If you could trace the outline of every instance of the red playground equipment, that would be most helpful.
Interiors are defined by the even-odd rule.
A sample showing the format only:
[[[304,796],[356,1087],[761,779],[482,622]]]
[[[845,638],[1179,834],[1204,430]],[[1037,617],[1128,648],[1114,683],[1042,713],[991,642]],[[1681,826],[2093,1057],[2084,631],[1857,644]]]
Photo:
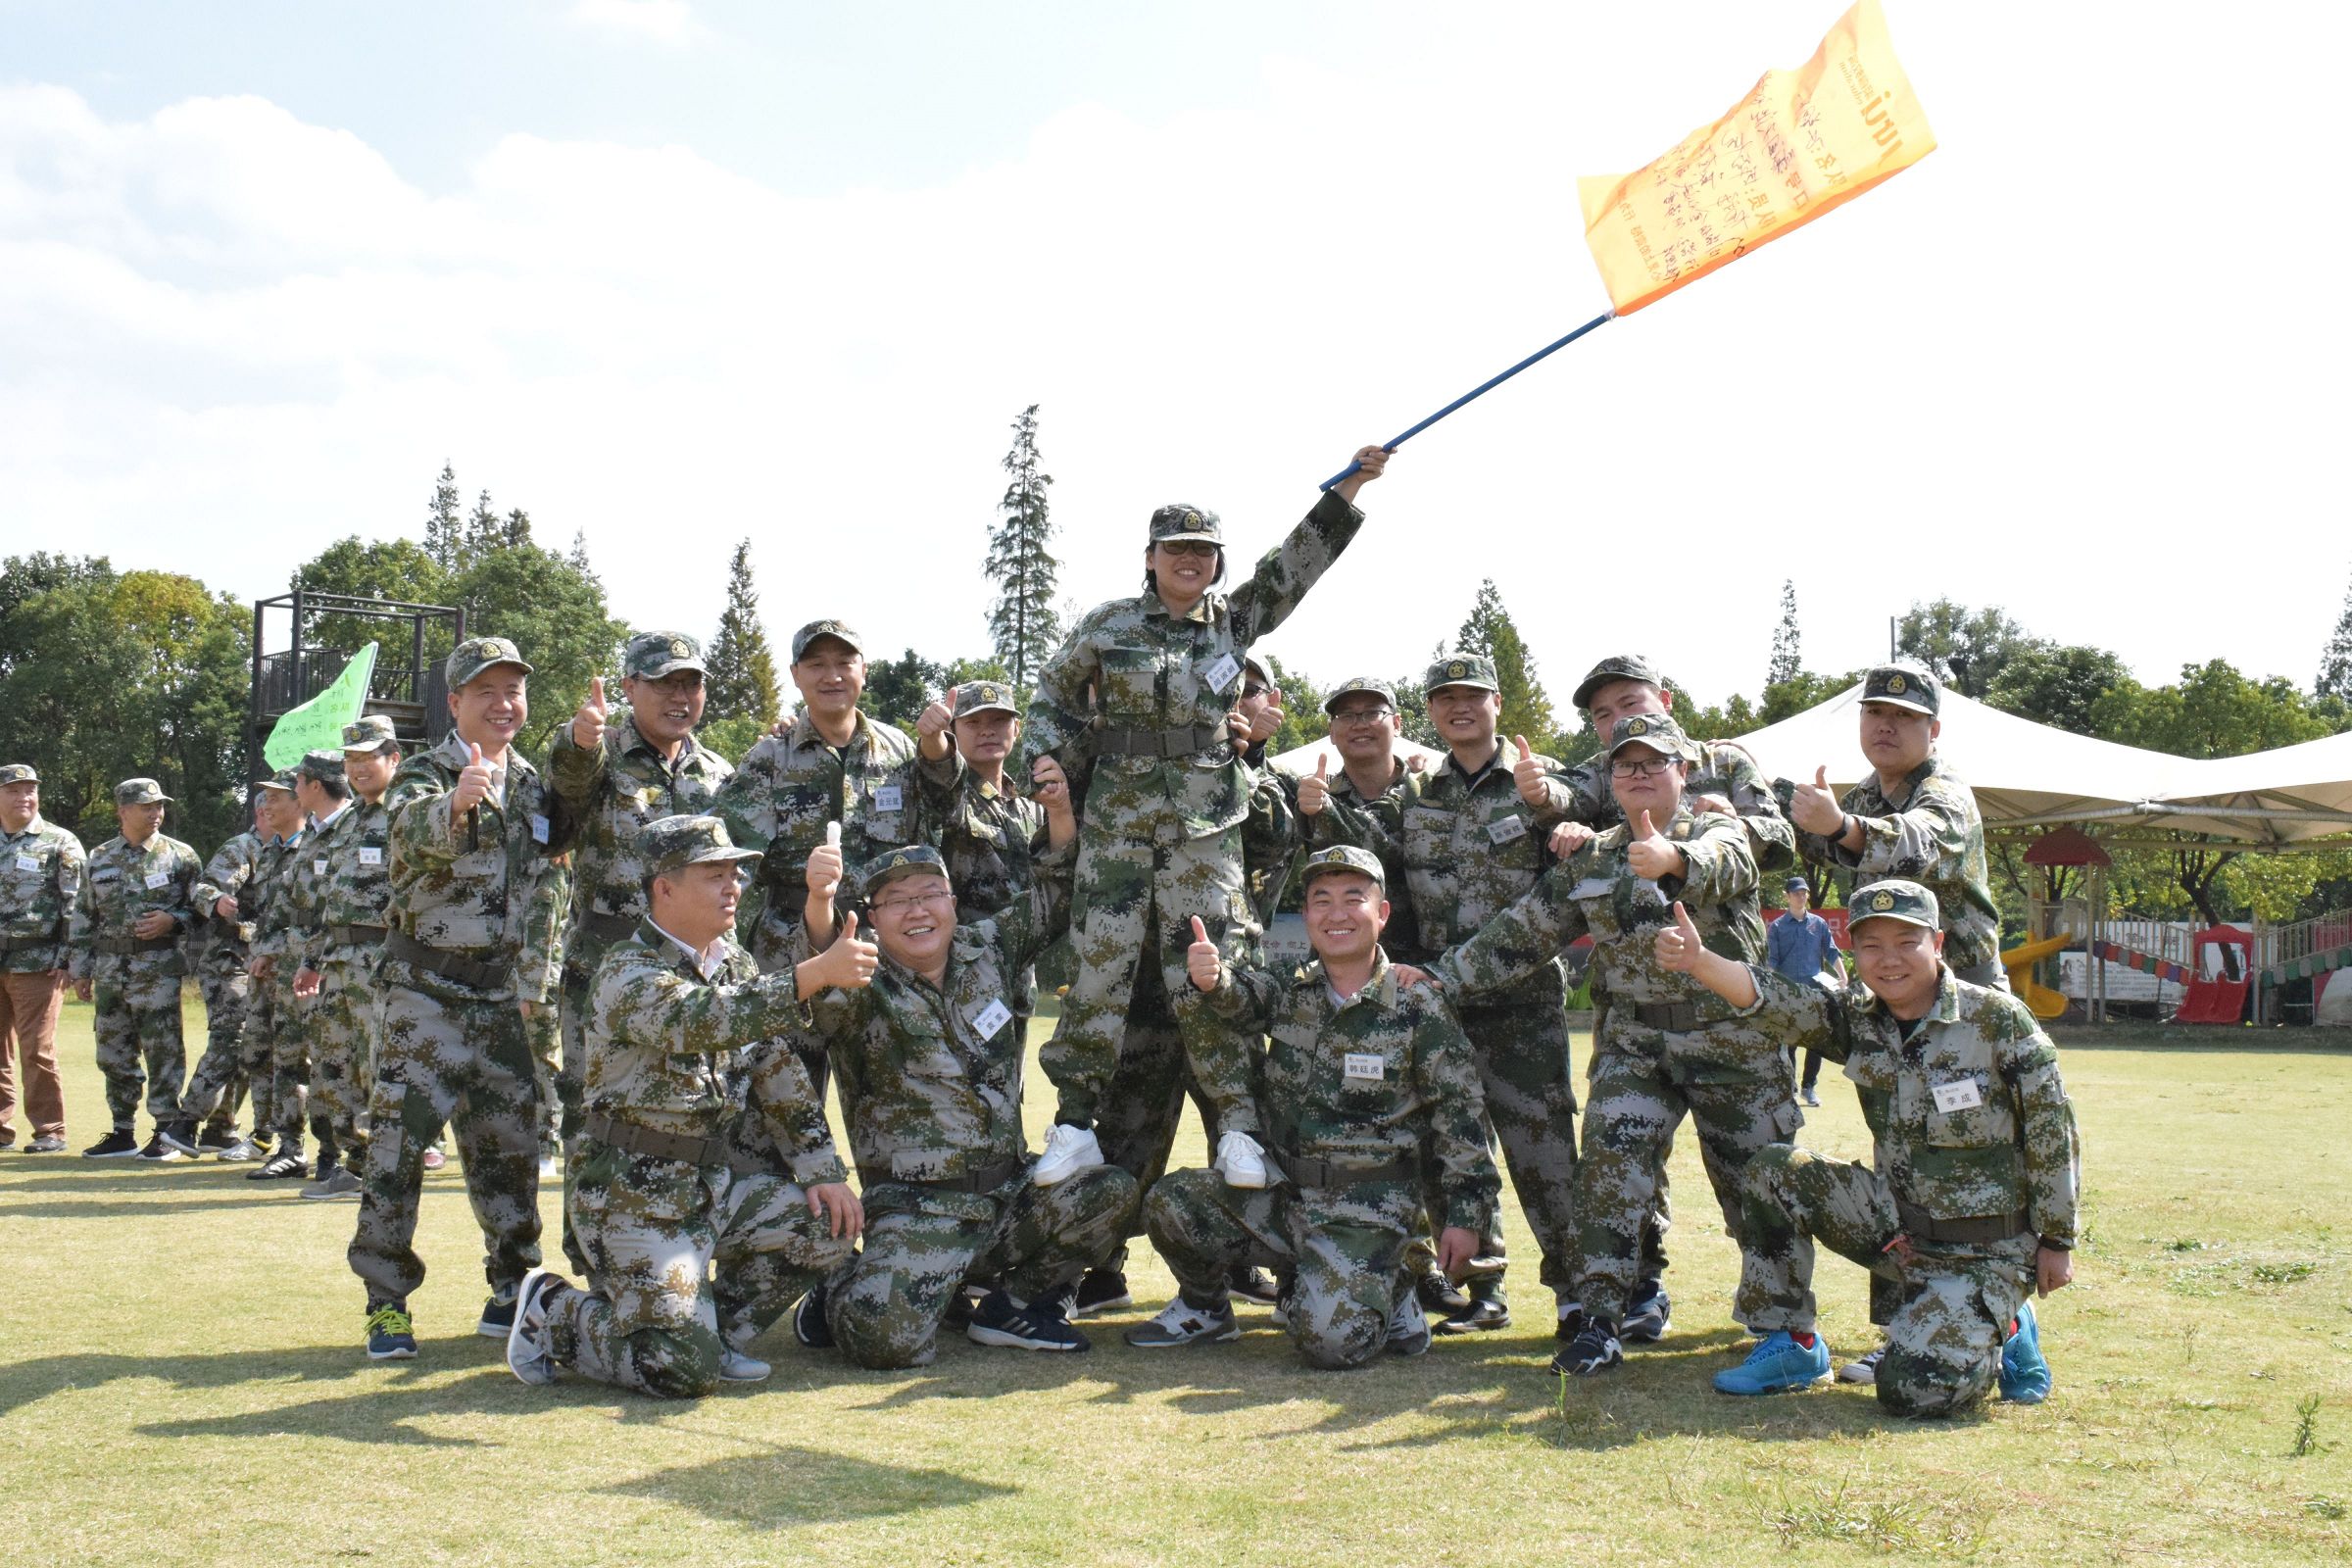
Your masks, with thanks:
[[[2192,966],[2183,1001],[2174,1022],[2235,1025],[2241,1021],[2252,983],[2253,937],[2247,932],[2228,927],[2212,927],[2192,934]]]

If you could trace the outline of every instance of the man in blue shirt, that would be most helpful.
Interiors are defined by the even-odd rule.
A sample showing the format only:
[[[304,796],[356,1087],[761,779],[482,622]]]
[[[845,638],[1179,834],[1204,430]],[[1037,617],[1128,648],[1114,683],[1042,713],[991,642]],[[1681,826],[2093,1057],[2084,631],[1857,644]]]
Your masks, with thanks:
[[[1831,925],[1820,915],[1811,911],[1809,883],[1800,875],[1789,875],[1784,885],[1785,914],[1768,925],[1767,962],[1777,972],[1794,981],[1809,982],[1825,971],[1841,982],[1843,973]],[[1819,1052],[1808,1048],[1804,1057],[1801,1090],[1802,1103],[1818,1106],[1817,1085],[1823,1059]]]

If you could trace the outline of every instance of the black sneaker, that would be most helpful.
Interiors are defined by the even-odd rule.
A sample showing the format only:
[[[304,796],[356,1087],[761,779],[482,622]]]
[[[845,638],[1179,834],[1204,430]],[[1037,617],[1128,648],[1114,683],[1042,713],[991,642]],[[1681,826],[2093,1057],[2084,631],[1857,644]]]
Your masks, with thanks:
[[[247,1174],[246,1179],[250,1181],[282,1180],[289,1179],[308,1180],[309,1166],[299,1150],[285,1150],[272,1155],[256,1170]]]
[[[475,1330],[480,1336],[504,1341],[510,1337],[514,1322],[517,1297],[514,1289],[502,1293],[494,1294],[486,1300]]]
[[[1452,1335],[1496,1331],[1509,1327],[1511,1318],[1500,1278],[1476,1279],[1469,1285],[1467,1306],[1433,1325],[1435,1332]]]
[[[1258,1305],[1271,1306],[1278,1300],[1277,1287],[1270,1274],[1263,1269],[1252,1265],[1247,1265],[1233,1270],[1227,1281],[1228,1296],[1233,1299],[1249,1301]]]
[[[1425,1311],[1445,1317],[1467,1310],[1472,1303],[1469,1295],[1440,1270],[1433,1269],[1416,1277],[1413,1289]]]
[[[412,1320],[404,1306],[386,1302],[370,1303],[367,1318],[367,1354],[372,1360],[411,1359],[416,1358],[416,1348]]]
[[[987,1294],[987,1289],[966,1283],[952,1296],[942,1319],[942,1327],[954,1331],[959,1331],[968,1326],[975,1303]]]
[[[163,1145],[188,1157],[198,1157],[202,1152],[193,1122],[183,1118],[156,1127],[156,1137]]]
[[[197,1140],[197,1150],[200,1154],[220,1155],[236,1147],[243,1141],[232,1125],[223,1129],[206,1128],[200,1133]]]
[[[835,1343],[826,1314],[827,1291],[825,1284],[819,1283],[804,1296],[794,1311],[793,1329],[796,1340],[804,1347],[820,1349],[832,1348]]]
[[[1594,1375],[1622,1362],[1622,1348],[1613,1324],[1605,1318],[1588,1317],[1583,1328],[1568,1346],[1556,1353],[1550,1364],[1550,1370],[1555,1374],[1580,1377]]]
[[[177,1148],[168,1144],[159,1131],[137,1152],[136,1158],[144,1162],[159,1163],[176,1161],[185,1157]]]
[[[1628,1305],[1626,1317],[1620,1331],[1621,1339],[1627,1344],[1655,1344],[1669,1332],[1671,1305],[1668,1294],[1656,1279],[1641,1281],[1634,1298]]]
[[[1083,1351],[1090,1348],[1090,1341],[1062,1315],[1062,1298],[1049,1297],[1022,1306],[1004,1290],[996,1290],[976,1304],[965,1336],[976,1344],[1043,1351]]]
[[[1558,1316],[1555,1331],[1555,1338],[1561,1342],[1572,1342],[1582,1333],[1587,1320],[1581,1306],[1571,1306],[1567,1311]]]
[[[1090,1269],[1079,1281],[1067,1311],[1068,1317],[1081,1318],[1132,1305],[1132,1298],[1126,1278],[1119,1269]]]
[[[139,1153],[139,1146],[134,1133],[128,1128],[116,1128],[98,1143],[84,1150],[81,1156],[85,1158],[123,1158],[136,1157]]]

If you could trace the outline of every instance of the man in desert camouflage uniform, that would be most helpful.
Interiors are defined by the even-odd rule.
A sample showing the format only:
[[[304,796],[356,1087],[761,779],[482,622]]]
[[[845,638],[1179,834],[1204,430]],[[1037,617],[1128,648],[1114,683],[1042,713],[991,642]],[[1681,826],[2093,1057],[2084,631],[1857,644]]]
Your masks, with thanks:
[[[301,808],[295,769],[286,769],[259,787],[282,796],[283,831],[266,847],[256,871],[239,902],[254,922],[250,966],[255,982],[248,1008],[242,1056],[253,1087],[257,1124],[273,1134],[273,1151],[248,1180],[300,1180],[310,1173],[303,1152],[308,1094],[307,1006],[295,994],[301,958],[294,922],[295,881],[311,860],[306,813]],[[323,1180],[333,1167],[331,1157],[322,1150],[318,1178]]]
[[[1302,870],[1304,920],[1317,960],[1288,975],[1227,965],[1204,932],[1190,953],[1190,988],[1179,1007],[1212,1006],[1238,1028],[1273,1037],[1260,1074],[1259,1108],[1281,1184],[1261,1191],[1236,1191],[1211,1170],[1181,1170],[1156,1182],[1146,1204],[1150,1235],[1179,1281],[1181,1293],[1156,1318],[1127,1333],[1129,1344],[1151,1348],[1232,1339],[1239,1334],[1223,1282],[1245,1260],[1280,1267],[1294,1282],[1283,1304],[1285,1326],[1307,1362],[1331,1370],[1361,1366],[1385,1348],[1415,1355],[1429,1347],[1429,1326],[1403,1261],[1430,1189],[1439,1193],[1439,1266],[1458,1273],[1493,1228],[1500,1184],[1490,1157],[1474,1053],[1444,1002],[1430,988],[1401,989],[1379,941],[1387,910],[1381,862],[1368,851],[1343,845],[1312,854]]]
[[[182,1104],[190,1119],[202,1117],[195,1150],[233,1163],[264,1157],[267,1117],[256,1119],[256,1140],[239,1139],[234,1132],[236,1108],[252,1088],[242,1060],[244,1021],[250,1008],[253,981],[249,970],[254,923],[238,901],[260,864],[283,797],[257,788],[251,792],[254,827],[228,838],[207,861],[198,889],[202,939],[195,965],[207,1014],[207,1045],[182,1096]]]
[[[14,1147],[20,1061],[24,1107],[31,1133],[26,1153],[59,1153],[65,1149],[65,1110],[61,1076],[55,1054],[55,1035],[69,960],[66,943],[70,915],[83,881],[86,856],[76,836],[39,816],[39,776],[29,764],[0,764],[0,1152]]]
[[[1757,1319],[1776,1313],[1787,1328],[1760,1344],[1742,1366],[1716,1374],[1719,1391],[1753,1396],[1807,1385],[1829,1374],[1829,1350],[1814,1332],[1812,1278],[1816,1239],[1888,1282],[1897,1300],[1875,1380],[1880,1401],[1904,1416],[1942,1416],[1970,1405],[1997,1379],[2003,1397],[2036,1403],[2051,1386],[2030,1298],[2071,1282],[2080,1182],[2080,1139],[2052,1043],[2014,997],[1956,978],[1937,956],[1949,942],[1935,894],[1917,882],[1890,878],[1857,889],[1848,906],[1859,983],[1830,989],[1710,953],[1685,921],[1657,936],[1660,964],[1685,971],[1788,1048],[1817,1048],[1845,1063],[1875,1139],[1873,1163],[1839,1161],[1786,1143],[1759,1152],[1744,1174],[1742,1303]]]
[[[200,1148],[195,1129],[229,1115],[240,1089],[250,1089],[254,1135],[245,1147],[222,1152],[223,1159],[254,1158],[263,1162],[253,1176],[283,1179],[304,1174],[300,1129],[290,1146],[282,1143],[287,1118],[277,1099],[281,1083],[273,1059],[284,1022],[281,988],[270,980],[264,932],[274,895],[291,866],[290,848],[303,832],[304,818],[288,773],[278,773],[252,785],[258,845],[248,865],[235,839],[215,855],[195,892],[199,906],[218,920],[234,915],[240,936],[247,986],[232,1054],[205,1053],[183,1098],[183,1120],[163,1135],[170,1145]]]
[[[69,970],[79,1000],[95,1002],[96,1056],[105,1084],[113,1130],[83,1157],[177,1158],[184,1151],[168,1146],[161,1133],[178,1124],[186,1068],[179,995],[185,968],[177,941],[199,918],[194,893],[203,863],[188,845],[160,832],[170,799],[151,778],[133,778],[117,785],[114,794],[121,833],[90,854],[68,927]],[[135,1117],[142,1091],[142,1063],[147,1108],[158,1130],[143,1150],[135,1141]]]
[[[918,745],[937,735],[953,740],[953,751],[941,757],[922,756],[920,771],[931,819],[939,824],[939,848],[956,896],[958,923],[970,923],[996,915],[1025,895],[1035,878],[1034,863],[1049,846],[1043,806],[1019,794],[1004,770],[1018,744],[1021,724],[1011,686],[997,680],[966,681],[925,710],[917,725]],[[1016,1038],[1025,1039],[1034,1008],[1035,973],[1023,973],[1008,1004],[1014,1012]]]
[[[802,996],[831,986],[861,987],[875,962],[871,946],[847,940],[794,969],[765,976],[731,937],[741,890],[740,867],[757,855],[735,848],[714,816],[673,813],[633,833],[627,851],[646,874],[645,908],[634,934],[608,948],[593,981],[577,1175],[569,1199],[580,1243],[592,1259],[587,1290],[542,1268],[525,1277],[509,1340],[508,1363],[525,1383],[551,1383],[564,1365],[591,1379],[659,1397],[702,1397],[725,1382],[758,1382],[771,1371],[748,1348],[797,1298],[850,1258],[863,1210],[845,1183],[820,1102],[791,1051],[763,1043],[785,1031]],[[750,1099],[750,1054],[766,1048],[785,1073],[756,1105]],[[772,1166],[747,1150],[743,1123],[758,1118],[781,1160]]]
[[[503,1339],[512,1327],[515,1288],[539,1259],[538,1139],[544,1109],[525,1010],[550,1005],[558,986],[545,924],[532,914],[569,832],[559,802],[512,741],[527,721],[527,664],[507,639],[477,636],[458,645],[444,664],[453,729],[440,745],[403,761],[387,794],[391,872],[374,1081],[369,1105],[369,1157],[349,1262],[368,1290],[368,1355],[374,1359],[412,1358],[416,1350],[407,1299],[425,1275],[414,1246],[425,1148],[446,1122],[454,1126],[468,1194],[486,1245],[485,1272],[491,1291],[476,1331]]]

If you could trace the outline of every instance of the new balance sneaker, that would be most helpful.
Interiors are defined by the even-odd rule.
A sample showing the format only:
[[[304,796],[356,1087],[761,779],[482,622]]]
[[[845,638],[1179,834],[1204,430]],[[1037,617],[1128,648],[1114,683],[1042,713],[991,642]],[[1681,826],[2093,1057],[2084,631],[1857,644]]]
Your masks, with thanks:
[[[1240,1330],[1230,1303],[1213,1308],[1195,1307],[1179,1295],[1152,1318],[1126,1331],[1124,1338],[1129,1345],[1143,1348],[1166,1348],[1201,1343],[1222,1343],[1239,1339]]]
[[[1042,1351],[1085,1351],[1091,1344],[1062,1314],[1062,1298],[1054,1295],[1024,1304],[1001,1289],[992,1292],[976,1304],[965,1337],[976,1344]]]
[[[2024,1404],[2037,1404],[2047,1397],[2053,1383],[2052,1372],[2039,1347],[2037,1318],[2031,1298],[2021,1303],[2011,1331],[2002,1348],[1998,1378],[1999,1393],[2003,1399]]]
[[[1849,1361],[1838,1371],[1838,1380],[1843,1383],[1866,1386],[1875,1385],[1880,1364],[1886,1353],[1886,1348],[1883,1344],[1863,1356]]]
[[[792,1320],[794,1335],[800,1345],[812,1348],[831,1348],[835,1344],[826,1315],[827,1288],[821,1281],[804,1296],[795,1309]]]
[[[1227,1278],[1228,1295],[1233,1298],[1266,1306],[1274,1305],[1278,1299],[1278,1289],[1273,1279],[1264,1269],[1251,1265],[1244,1265],[1232,1271]]]
[[[1436,1325],[1437,1331],[1451,1335],[1495,1331],[1510,1327],[1511,1317],[1501,1278],[1497,1275],[1471,1280],[1467,1292],[1467,1305],[1461,1310],[1447,1316]]]
[[[1403,1357],[1419,1356],[1429,1349],[1432,1340],[1431,1326],[1415,1291],[1400,1290],[1389,1321],[1386,1348],[1388,1353]]]
[[[1056,1122],[1048,1133],[1044,1152],[1029,1173],[1033,1184],[1042,1187],[1054,1185],[1086,1169],[1101,1165],[1102,1158],[1097,1136],[1092,1130]]]
[[[236,1148],[243,1142],[233,1125],[223,1128],[206,1128],[198,1135],[197,1146],[199,1153],[224,1157],[229,1150]]]
[[[34,1137],[21,1152],[29,1154],[38,1154],[62,1152],[67,1147],[65,1138],[59,1134],[46,1134]]]
[[[143,1162],[159,1163],[177,1161],[186,1157],[179,1150],[167,1142],[159,1131],[138,1152],[136,1157]]]
[[[411,1359],[416,1357],[416,1349],[412,1319],[403,1306],[387,1302],[369,1304],[367,1317],[367,1353],[371,1360]]]
[[[1626,1344],[1656,1344],[1669,1332],[1671,1325],[1671,1299],[1660,1282],[1653,1278],[1640,1282],[1620,1329],[1621,1340]]]
[[[302,1199],[317,1200],[356,1200],[362,1192],[364,1184],[356,1174],[347,1168],[331,1167],[326,1175],[313,1184],[302,1189],[299,1195]]]
[[[140,1149],[133,1130],[125,1128],[115,1128],[102,1140],[82,1151],[82,1158],[126,1158],[139,1156]]]
[[[476,1326],[476,1333],[483,1337],[499,1339],[509,1338],[516,1318],[516,1303],[519,1298],[519,1285],[514,1290],[504,1293],[495,1293],[486,1299]],[[556,1283],[564,1283],[558,1275]]]
[[[1556,1353],[1549,1365],[1554,1374],[1582,1377],[1595,1375],[1622,1362],[1622,1348],[1613,1323],[1607,1319],[1588,1315],[1581,1330],[1569,1344]]]
[[[308,1180],[310,1173],[308,1163],[299,1149],[282,1149],[273,1154],[255,1171],[247,1174],[247,1181],[293,1180]]]
[[[1132,1305],[1131,1291],[1122,1270],[1097,1267],[1083,1275],[1074,1290],[1067,1315],[1074,1318],[1083,1318]]]
[[[549,1296],[567,1284],[560,1274],[539,1266],[527,1272],[507,1306],[506,1360],[516,1378],[529,1385],[540,1386],[555,1382],[560,1371],[553,1352],[547,1310]]]
[[[158,1124],[155,1137],[168,1148],[187,1157],[198,1157],[202,1152],[199,1138],[192,1120],[181,1118],[166,1124]]]
[[[1261,1190],[1267,1186],[1269,1177],[1262,1148],[1250,1134],[1230,1129],[1220,1137],[1215,1165],[1227,1186],[1239,1190]]]
[[[1740,1396],[1758,1396],[1806,1387],[1830,1377],[1831,1357],[1826,1342],[1816,1333],[1810,1348],[1798,1343],[1788,1331],[1777,1331],[1764,1338],[1750,1352],[1740,1366],[1717,1372],[1712,1381],[1717,1392]]]
[[[757,1383],[768,1378],[772,1371],[771,1364],[754,1356],[742,1349],[730,1345],[723,1348],[719,1367],[720,1381],[731,1383]]]

